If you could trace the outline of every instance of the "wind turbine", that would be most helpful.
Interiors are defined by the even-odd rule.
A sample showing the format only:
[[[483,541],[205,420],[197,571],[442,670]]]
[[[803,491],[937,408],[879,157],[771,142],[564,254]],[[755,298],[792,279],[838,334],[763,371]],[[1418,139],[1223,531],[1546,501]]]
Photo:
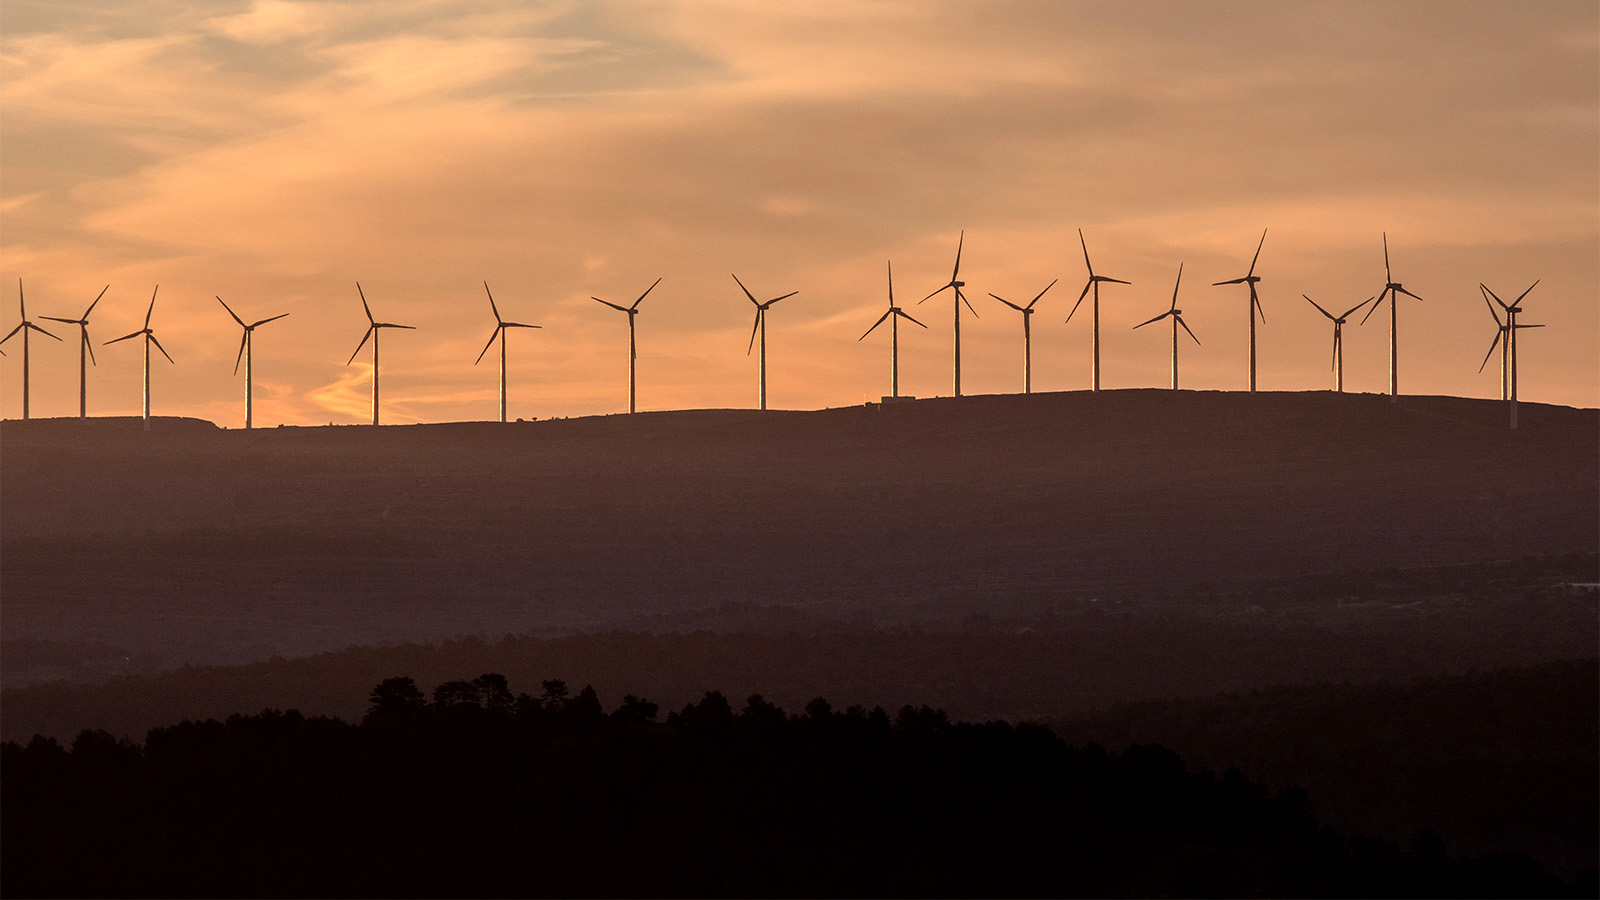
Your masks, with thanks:
[[[919,305],[947,289],[953,289],[955,294],[954,309],[954,358],[953,375],[954,385],[953,392],[955,397],[961,397],[961,372],[960,311],[961,305],[965,304],[975,317],[979,316],[960,290],[966,284],[958,279],[961,251],[964,240],[964,229],[958,240],[958,250],[951,280],[946,284],[919,301]]]
[[[174,362],[170,356],[155,337],[150,326],[150,320],[153,313],[153,306],[160,286],[156,285],[152,293],[152,298],[147,313],[143,329],[104,343],[114,343],[144,335],[143,386],[142,411],[144,430],[148,431],[150,427],[150,411],[151,407],[150,386],[150,347],[152,342],[170,362]]]
[[[1133,327],[1136,329],[1168,317],[1172,318],[1172,389],[1176,390],[1178,386],[1178,328],[1180,324],[1198,346],[1200,342],[1181,317],[1181,310],[1176,307],[1178,288],[1181,283],[1182,263],[1180,265],[1171,306],[1168,311]]]
[[[486,281],[484,284],[497,325],[485,347],[473,365],[478,364],[498,337],[500,341],[500,421],[504,424],[507,420],[507,375],[506,352],[506,329],[513,327],[530,328],[542,328],[542,326],[504,321],[499,314]]]
[[[245,369],[245,409],[244,428],[249,429],[253,428],[252,367],[252,337],[254,329],[269,322],[285,317],[287,313],[261,320],[248,325],[217,295],[218,300],[229,314],[243,329],[243,333],[234,371],[237,376],[241,358]]]
[[[1506,320],[1502,326],[1491,304],[1490,310],[1500,328],[1496,338],[1496,343],[1504,341],[1502,353],[1502,384],[1503,398],[1509,402],[1510,428],[1517,428],[1518,379],[1517,372],[1517,345],[1516,330],[1526,328],[1545,327],[1541,325],[1522,325],[1516,321],[1520,308],[1520,303],[1539,282],[1537,280],[1512,303],[1508,305],[1480,282],[1480,289],[1485,295],[1486,304],[1491,297],[1506,311]],[[1495,344],[1492,344],[1484,364],[1495,349]]]
[[[860,342],[886,320],[890,320],[891,330],[891,398],[898,399],[898,343],[897,322],[899,318],[904,318],[926,329],[925,325],[894,305],[892,283],[892,260],[887,265],[888,275],[889,305],[887,311],[857,340]]]
[[[1343,392],[1342,355],[1342,327],[1347,321],[1348,317],[1368,303],[1372,302],[1377,298],[1370,298],[1338,316],[1335,316],[1304,294],[1302,296],[1324,315],[1334,323],[1332,367],[1335,374],[1335,391]]]
[[[628,379],[629,414],[636,412],[636,352],[635,319],[640,303],[662,279],[658,277],[656,281],[627,308],[596,297],[590,297],[595,301],[627,314],[628,318],[630,351],[629,356]]]
[[[765,314],[769,307],[779,301],[795,295],[798,291],[792,292],[765,302],[758,302],[737,277],[733,275],[735,280],[756,308],[755,318],[749,347],[747,347],[747,357],[753,349],[758,330],[760,335],[759,378],[759,410],[767,410],[766,346],[765,325]]]
[[[1391,351],[1390,355],[1391,381],[1391,401],[1398,401],[1397,352],[1397,296],[1402,293],[1419,300],[1423,300],[1413,293],[1404,289],[1400,283],[1393,282],[1391,273],[1385,232],[1383,236],[1386,277],[1386,284],[1383,291],[1378,296],[1377,301],[1363,318],[1361,325],[1381,306],[1386,295],[1390,299],[1391,313]]]
[[[389,323],[381,323],[374,320],[359,283],[356,282],[366,316],[369,320],[369,327],[351,357],[347,362],[347,366],[351,363],[370,337],[373,345],[372,424],[375,426],[380,424],[379,361],[379,330],[385,328],[396,328],[415,330],[414,326],[408,326]]]
[[[1056,283],[1057,279],[1052,282],[1025,306],[1020,306],[992,293],[988,295],[1023,314],[1024,350],[1024,394],[1031,393],[1031,315],[1036,311],[1032,308],[1044,294]]]
[[[1081,229],[1079,229],[1080,240],[1089,274],[1089,279],[1068,317],[1066,321],[1070,323],[1072,317],[1087,295],[1093,290],[1092,342],[1091,347],[1092,367],[1091,390],[1100,391],[1100,349],[1099,326],[1099,286],[1102,282],[1132,284],[1130,282],[1094,274]]]
[[[1255,392],[1257,388],[1256,369],[1256,316],[1259,312],[1263,325],[1265,320],[1264,313],[1258,299],[1256,285],[1261,279],[1253,274],[1264,240],[1266,230],[1265,228],[1246,276],[1213,284],[1217,286],[1245,283],[1249,286],[1250,306],[1247,312],[1249,320],[1249,392]]]
[[[88,318],[90,313],[109,287],[107,284],[78,320],[54,317],[41,317],[49,320],[79,325],[81,337],[80,348],[80,418],[86,418],[86,382],[87,364],[93,360],[92,345],[87,333]]]
[[[41,327],[34,324],[26,318],[25,303],[21,278],[19,278],[19,306],[21,313],[21,323],[0,341],[2,343],[18,333],[22,332],[23,356],[23,420],[28,419],[30,414],[29,349],[28,331],[33,330],[57,340],[62,340]]]

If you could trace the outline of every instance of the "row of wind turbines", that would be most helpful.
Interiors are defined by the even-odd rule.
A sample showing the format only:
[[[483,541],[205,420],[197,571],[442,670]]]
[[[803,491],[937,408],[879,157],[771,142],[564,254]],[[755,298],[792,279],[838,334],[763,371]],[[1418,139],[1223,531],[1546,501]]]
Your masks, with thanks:
[[[1336,315],[1306,295],[1301,296],[1333,323],[1332,369],[1335,391],[1343,392],[1343,325],[1357,312],[1371,303],[1362,324],[1388,300],[1390,311],[1390,396],[1398,399],[1398,296],[1423,299],[1392,279],[1386,234],[1383,236],[1386,282],[1381,292]],[[1511,427],[1516,428],[1517,368],[1516,331],[1544,326],[1517,323],[1521,303],[1537,281],[1508,305],[1480,282],[1480,290],[1497,327],[1495,338],[1479,369],[1480,373],[1497,348],[1501,351],[1502,399],[1509,402]],[[1132,283],[1095,272],[1081,228],[1078,232],[1089,277],[1066,320],[1069,324],[1086,299],[1091,300],[1090,390],[1101,390],[1100,285]],[[965,232],[961,233],[950,280],[917,302],[921,305],[948,290],[953,294],[953,394],[962,396],[961,322],[963,305],[976,318],[977,312],[966,298],[959,272]],[[1256,322],[1266,320],[1256,287],[1262,278],[1254,274],[1266,236],[1265,229],[1245,275],[1213,284],[1248,286],[1248,389],[1256,392]],[[387,328],[414,330],[414,326],[376,321],[359,282],[357,289],[369,326],[346,364],[352,363],[370,339],[372,347],[372,425],[380,424],[380,333]],[[252,340],[254,329],[287,316],[288,312],[247,323],[219,297],[215,298],[243,331],[233,374],[244,368],[245,428],[253,427]],[[798,293],[794,291],[762,302],[734,275],[735,282],[756,309],[747,355],[753,352],[759,337],[758,408],[767,409],[766,314],[771,306]],[[499,341],[499,421],[507,422],[507,330],[543,327],[503,319],[487,282],[483,283],[496,325],[474,365]],[[863,340],[888,321],[891,348],[890,399],[900,399],[898,343],[898,320],[904,319],[923,328],[928,327],[894,303],[892,260],[888,265],[888,308],[858,340]],[[1132,327],[1136,330],[1170,318],[1171,338],[1171,387],[1178,389],[1179,328],[1199,345],[1199,339],[1184,320],[1178,304],[1183,268],[1180,262],[1169,309]],[[629,316],[628,412],[637,411],[637,349],[635,319],[642,303],[661,281],[660,277],[627,307],[594,296],[590,299]],[[149,304],[142,329],[106,342],[111,344],[143,336],[144,353],[142,411],[147,430],[150,417],[150,349],[152,345],[170,362],[174,362],[150,327],[158,284]],[[106,286],[78,319],[48,316],[40,318],[80,326],[80,418],[87,415],[87,366],[95,361],[88,333],[89,316],[110,286]],[[1055,279],[1024,305],[990,293],[990,297],[1023,315],[1023,393],[1031,393],[1031,319],[1037,303],[1057,283]],[[60,339],[27,318],[22,284],[19,278],[20,324],[2,339],[0,345],[21,333],[23,353],[23,419],[29,418],[29,331]],[[1503,322],[1494,305],[1505,311]]]

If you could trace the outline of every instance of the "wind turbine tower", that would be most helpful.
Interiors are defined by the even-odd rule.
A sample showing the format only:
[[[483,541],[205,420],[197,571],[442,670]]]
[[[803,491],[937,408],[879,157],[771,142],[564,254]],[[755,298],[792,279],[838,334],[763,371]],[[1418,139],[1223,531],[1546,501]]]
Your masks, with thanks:
[[[1506,321],[1502,326],[1497,314],[1495,318],[1500,330],[1496,337],[1496,343],[1504,341],[1502,353],[1502,379],[1503,399],[1508,400],[1510,428],[1517,429],[1518,377],[1517,341],[1517,329],[1545,327],[1541,325],[1524,325],[1517,322],[1521,302],[1539,282],[1537,280],[1511,303],[1507,304],[1480,282],[1480,288],[1485,295],[1486,302],[1490,297],[1506,311]],[[1496,344],[1492,344],[1484,363],[1493,353]],[[1494,313],[1492,305],[1489,310]]]
[[[1056,283],[1057,279],[1052,282],[1025,306],[1019,306],[991,292],[989,296],[1023,314],[1024,349],[1023,382],[1025,395],[1031,393],[1031,331],[1030,324],[1032,315],[1035,311],[1033,307],[1044,294]]]
[[[1363,318],[1362,325],[1381,304],[1387,294],[1391,309],[1391,351],[1390,355],[1391,385],[1391,400],[1398,402],[1397,349],[1397,299],[1399,294],[1404,294],[1420,301],[1423,299],[1406,289],[1399,283],[1393,282],[1391,273],[1385,232],[1383,236],[1386,277],[1386,284],[1383,291],[1378,296],[1377,301]]]
[[[636,361],[637,357],[636,346],[635,321],[639,306],[645,298],[662,279],[658,277],[655,282],[627,308],[596,297],[591,297],[594,301],[628,314],[629,336],[628,396],[629,414],[636,412]]]
[[[29,330],[37,331],[53,339],[62,340],[41,327],[34,324],[26,318],[25,303],[22,281],[19,277],[19,306],[21,314],[21,323],[3,338],[0,338],[0,345],[21,331],[23,348],[23,420],[28,419],[30,415],[29,346]]]
[[[891,324],[891,399],[898,399],[898,343],[897,320],[903,318],[926,329],[925,325],[894,305],[892,283],[892,260],[887,264],[889,305],[887,311],[857,340],[860,342],[887,319]]]
[[[1259,302],[1256,285],[1260,281],[1260,277],[1253,274],[1264,240],[1266,230],[1265,228],[1246,276],[1239,278],[1216,283],[1212,286],[1228,285],[1244,283],[1249,285],[1250,306],[1247,312],[1249,323],[1249,358],[1248,381],[1250,393],[1257,390],[1256,364],[1256,316],[1258,312],[1264,325],[1264,313]]]
[[[245,371],[245,408],[244,427],[250,430],[253,426],[253,394],[252,337],[254,329],[269,322],[285,317],[287,313],[261,320],[248,325],[217,295],[218,301],[243,330],[240,348],[236,358],[234,373],[236,376],[242,359]]]
[[[142,405],[143,427],[147,432],[150,428],[151,405],[150,374],[150,347],[152,343],[171,363],[175,363],[155,337],[150,325],[155,299],[160,285],[155,285],[143,329],[106,342],[110,344],[140,336],[144,336],[143,359],[143,392]]]
[[[1343,392],[1342,353],[1342,327],[1350,316],[1368,303],[1372,302],[1377,298],[1370,298],[1338,316],[1333,315],[1310,298],[1303,294],[1302,296],[1324,315],[1332,321],[1334,326],[1333,338],[1332,365],[1335,376],[1335,392]]]
[[[473,365],[478,364],[498,337],[500,341],[500,375],[499,388],[500,406],[499,410],[501,423],[507,422],[507,375],[506,330],[513,327],[524,328],[543,328],[540,326],[505,321],[500,316],[486,281],[484,285],[497,325],[485,347]]]
[[[1181,310],[1176,307],[1179,286],[1181,282],[1182,262],[1180,267],[1175,285],[1171,307],[1165,312],[1134,327],[1136,329],[1169,317],[1172,321],[1171,387],[1175,391],[1178,387],[1178,328],[1180,324],[1198,346],[1200,342],[1182,319]]]
[[[774,298],[764,303],[757,301],[737,277],[733,275],[734,279],[756,308],[755,318],[749,347],[747,347],[747,357],[753,349],[758,331],[760,338],[759,373],[759,385],[758,390],[759,410],[767,410],[767,376],[766,353],[765,316],[769,307],[779,301],[795,295],[797,291]]]
[[[966,284],[958,279],[961,252],[964,241],[964,229],[958,239],[958,250],[951,280],[946,284],[922,299],[918,305],[948,289],[954,289],[954,331],[953,396],[958,397],[962,396],[961,385],[961,374],[960,309],[964,303],[976,318],[977,312],[966,299],[961,289]]]
[[[1082,232],[1079,228],[1080,241],[1089,273],[1088,280],[1066,321],[1070,323],[1072,317],[1087,295],[1093,290],[1092,317],[1091,370],[1091,389],[1099,392],[1101,383],[1100,372],[1099,301],[1099,285],[1103,282],[1109,283],[1132,284],[1129,282],[1095,274],[1090,261]]]
[[[80,326],[80,418],[86,418],[86,383],[87,365],[94,360],[91,342],[87,333],[88,317],[109,286],[108,284],[94,300],[79,319],[70,319],[54,317],[41,317],[50,320]]]
[[[370,337],[372,342],[373,350],[372,411],[372,425],[380,425],[379,333],[382,328],[395,328],[415,330],[414,326],[410,326],[376,322],[372,315],[359,282],[357,282],[358,292],[366,315],[369,320],[369,327],[351,357],[347,362],[347,366],[351,363]]]

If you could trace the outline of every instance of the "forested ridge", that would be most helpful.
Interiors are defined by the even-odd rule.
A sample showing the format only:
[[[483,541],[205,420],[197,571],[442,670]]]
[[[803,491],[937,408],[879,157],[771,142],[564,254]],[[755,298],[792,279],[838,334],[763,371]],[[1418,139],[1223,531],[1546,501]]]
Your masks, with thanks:
[[[142,744],[87,730],[65,747],[50,738],[0,744],[0,870],[6,895],[191,896],[1006,896],[1594,896],[1593,874],[1562,882],[1525,855],[1451,855],[1437,834],[1423,829],[1407,845],[1342,833],[1316,819],[1312,798],[1296,788],[1271,789],[1232,770],[1195,769],[1161,746],[1135,745],[1110,753],[1097,744],[1070,745],[1040,724],[962,723],[929,706],[835,708],[819,697],[793,713],[754,694],[737,706],[715,690],[662,718],[655,703],[628,694],[608,712],[591,686],[572,694],[561,680],[544,680],[538,694],[515,693],[502,675],[440,683],[429,698],[409,677],[387,678],[373,689],[361,723],[275,710],[154,728]]]

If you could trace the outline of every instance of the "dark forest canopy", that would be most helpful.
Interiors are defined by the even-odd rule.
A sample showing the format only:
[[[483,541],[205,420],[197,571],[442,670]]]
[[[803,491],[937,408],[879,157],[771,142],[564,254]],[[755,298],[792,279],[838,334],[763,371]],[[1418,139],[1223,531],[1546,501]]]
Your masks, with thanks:
[[[820,697],[791,713],[754,694],[738,705],[714,690],[662,718],[655,704],[630,694],[608,712],[590,686],[573,693],[562,680],[544,680],[537,694],[515,693],[502,675],[440,683],[428,698],[410,677],[387,678],[373,689],[361,724],[273,710],[153,729],[142,744],[86,730],[66,749],[50,738],[0,745],[0,819],[4,893],[18,895],[313,896],[911,896],[1082,895],[1093,896],[1593,896],[1593,874],[1565,884],[1528,857],[1506,854],[1451,857],[1436,834],[1421,830],[1407,847],[1320,826],[1304,791],[1270,789],[1233,771],[1191,770],[1174,752],[1147,744],[1110,754],[1094,743],[1071,747],[1042,725],[956,722],[930,706],[837,710]]]

